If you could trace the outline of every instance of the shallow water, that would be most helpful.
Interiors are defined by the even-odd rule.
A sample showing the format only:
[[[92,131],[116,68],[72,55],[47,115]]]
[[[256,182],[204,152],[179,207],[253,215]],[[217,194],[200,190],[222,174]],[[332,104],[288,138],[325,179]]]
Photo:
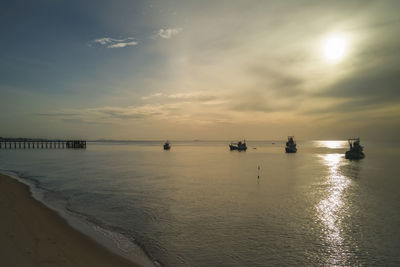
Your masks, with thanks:
[[[399,170],[397,166],[400,161],[400,145],[379,144],[364,142],[366,158],[359,161],[350,161],[343,158],[348,144],[342,141],[316,141],[298,142],[298,154],[284,154],[283,142],[248,142],[249,149],[245,152],[229,151],[227,142],[201,142],[173,142],[171,151],[162,150],[162,142],[108,142],[88,143],[87,150],[38,149],[34,150],[0,150],[0,168],[4,171],[13,171],[23,178],[36,183],[36,187],[43,189],[42,201],[66,213],[78,215],[100,234],[113,240],[113,244],[122,252],[133,253],[126,241],[132,241],[140,245],[152,259],[166,266],[239,266],[292,265],[400,265],[400,235],[397,230],[400,220]]]

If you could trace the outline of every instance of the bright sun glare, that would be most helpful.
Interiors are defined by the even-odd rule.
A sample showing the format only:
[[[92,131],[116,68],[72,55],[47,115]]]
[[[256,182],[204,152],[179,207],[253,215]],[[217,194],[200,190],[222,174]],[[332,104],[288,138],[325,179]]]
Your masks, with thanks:
[[[346,54],[347,42],[346,38],[343,36],[337,35],[329,37],[325,40],[323,50],[325,58],[330,62],[337,62],[341,60],[345,55]]]

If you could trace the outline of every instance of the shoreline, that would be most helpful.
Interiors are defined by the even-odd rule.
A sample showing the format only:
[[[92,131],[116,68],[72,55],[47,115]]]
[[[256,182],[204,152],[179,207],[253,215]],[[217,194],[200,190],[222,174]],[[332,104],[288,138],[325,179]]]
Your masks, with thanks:
[[[9,266],[140,266],[140,265],[112,252],[86,235],[73,228],[65,219],[32,196],[29,186],[13,178],[0,173],[0,211],[2,215],[0,222],[0,253],[2,265]]]

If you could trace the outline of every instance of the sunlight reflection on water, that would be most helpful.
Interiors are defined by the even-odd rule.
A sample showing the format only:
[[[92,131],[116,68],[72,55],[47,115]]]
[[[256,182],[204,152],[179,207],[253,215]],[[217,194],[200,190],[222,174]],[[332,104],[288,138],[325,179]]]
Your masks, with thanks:
[[[318,214],[318,219],[322,222],[325,236],[326,242],[329,247],[329,258],[326,264],[333,265],[342,265],[346,263],[348,254],[343,239],[341,232],[343,227],[342,223],[342,219],[345,212],[343,211],[344,207],[343,193],[350,183],[350,180],[341,173],[340,168],[345,162],[342,154],[328,154],[322,156],[323,162],[329,169],[329,173],[326,181],[328,188],[328,196],[320,201],[316,207]]]
[[[347,142],[342,140],[320,140],[318,141],[314,141],[316,146],[319,147],[324,147],[332,149],[340,148],[344,148],[347,147]]]

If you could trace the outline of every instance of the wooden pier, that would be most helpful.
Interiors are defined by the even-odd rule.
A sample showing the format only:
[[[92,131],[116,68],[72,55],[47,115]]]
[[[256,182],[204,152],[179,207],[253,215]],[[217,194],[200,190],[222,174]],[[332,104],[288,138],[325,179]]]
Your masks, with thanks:
[[[86,141],[82,140],[58,140],[36,139],[14,138],[0,138],[0,149],[86,149]]]

